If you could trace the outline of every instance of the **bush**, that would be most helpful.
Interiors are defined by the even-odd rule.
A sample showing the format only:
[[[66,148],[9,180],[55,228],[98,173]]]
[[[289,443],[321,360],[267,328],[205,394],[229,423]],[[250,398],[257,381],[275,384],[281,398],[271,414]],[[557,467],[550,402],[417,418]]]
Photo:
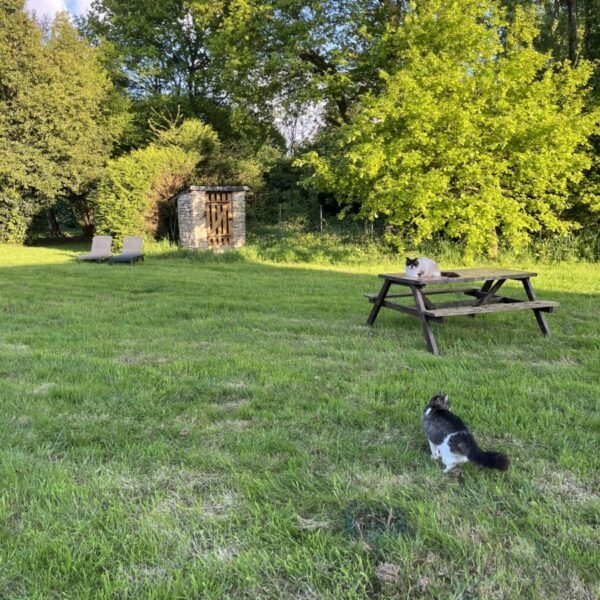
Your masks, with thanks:
[[[0,222],[2,225],[0,228],[0,243],[21,243],[26,240],[27,231],[33,216],[32,212],[33,208],[32,204],[23,200],[17,191],[9,189],[2,189],[0,193]]]
[[[159,217],[164,204],[175,194],[191,182],[196,167],[218,149],[219,142],[215,132],[208,126],[196,120],[190,120],[159,133],[155,141],[145,148],[137,150],[110,162],[98,188],[95,199],[96,213],[96,229],[98,233],[112,235],[117,241],[130,234],[155,236],[159,227]]]

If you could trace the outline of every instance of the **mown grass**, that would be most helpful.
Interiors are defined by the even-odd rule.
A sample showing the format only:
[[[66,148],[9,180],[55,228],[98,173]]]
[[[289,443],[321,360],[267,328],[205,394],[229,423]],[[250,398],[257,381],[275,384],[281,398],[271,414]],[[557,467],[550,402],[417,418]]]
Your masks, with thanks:
[[[542,339],[532,315],[519,313],[450,320],[435,330],[444,356],[427,354],[418,321],[383,310],[373,330],[364,326],[369,307],[360,294],[379,289],[376,272],[392,270],[390,262],[310,266],[261,262],[252,246],[239,254],[187,256],[158,249],[136,267],[73,263],[73,249],[23,248],[0,246],[0,598],[594,598],[600,594],[599,316],[600,264],[505,265],[538,270],[538,296],[562,302],[559,310],[548,318],[554,337]],[[466,464],[461,477],[448,477],[430,458],[420,421],[423,404],[440,389],[446,391],[483,446],[505,450],[512,458],[512,469],[504,475]],[[347,519],[358,506],[367,511],[390,510],[402,520],[403,527],[364,539],[348,530]]]

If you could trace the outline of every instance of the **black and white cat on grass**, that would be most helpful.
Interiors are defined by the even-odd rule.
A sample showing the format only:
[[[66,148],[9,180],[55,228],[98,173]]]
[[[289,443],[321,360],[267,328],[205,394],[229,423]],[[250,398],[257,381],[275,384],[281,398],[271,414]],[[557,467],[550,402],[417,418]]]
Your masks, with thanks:
[[[497,452],[487,452],[480,449],[473,436],[460,418],[451,413],[448,396],[439,394],[433,397],[426,406],[423,413],[423,427],[431,448],[432,458],[436,461],[439,457],[445,466],[445,473],[449,473],[453,469],[463,463],[470,461],[486,467],[505,471],[509,468],[510,462],[507,456]]]

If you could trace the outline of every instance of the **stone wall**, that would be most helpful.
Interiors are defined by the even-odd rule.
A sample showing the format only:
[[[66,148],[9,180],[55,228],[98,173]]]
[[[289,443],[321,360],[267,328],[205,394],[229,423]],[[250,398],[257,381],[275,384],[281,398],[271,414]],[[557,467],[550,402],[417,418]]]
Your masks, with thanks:
[[[239,247],[245,244],[246,240],[246,221],[245,196],[247,188],[242,190],[233,192],[232,196],[233,210],[233,247]]]
[[[230,192],[232,196],[233,221],[232,225],[233,239],[229,247],[239,247],[245,244],[246,238],[245,203],[245,194],[248,188],[235,186],[191,186],[178,193],[176,197],[178,212],[179,234],[179,246],[188,249],[208,249],[205,206],[207,198],[207,192]],[[223,249],[224,245],[218,248]]]

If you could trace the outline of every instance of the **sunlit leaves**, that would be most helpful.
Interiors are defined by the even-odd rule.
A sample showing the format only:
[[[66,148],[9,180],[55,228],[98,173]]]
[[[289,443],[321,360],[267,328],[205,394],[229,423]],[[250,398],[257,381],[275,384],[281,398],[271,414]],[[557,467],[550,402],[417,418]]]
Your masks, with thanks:
[[[432,0],[415,4],[403,27],[389,29],[381,41],[382,52],[396,57],[385,71],[383,92],[365,95],[350,123],[340,129],[335,152],[309,154],[301,161],[314,167],[313,186],[334,191],[343,202],[361,205],[361,214],[367,218],[382,217],[417,243],[442,233],[463,242],[470,253],[496,249],[499,235],[515,247],[525,243],[533,232],[566,232],[573,225],[564,218],[564,212],[570,205],[572,188],[591,164],[587,140],[600,120],[599,112],[585,109],[585,86],[591,74],[591,66],[583,61],[577,68],[551,62],[549,57],[531,47],[535,31],[533,16],[517,9],[512,22],[508,23],[494,2]]]
[[[113,235],[120,241],[125,235],[153,233],[152,229],[156,224],[151,221],[157,203],[166,200],[189,183],[196,167],[200,161],[205,160],[217,151],[219,143],[215,132],[208,126],[197,120],[188,120],[178,125],[174,125],[159,132],[154,142],[142,149],[135,150],[130,153],[110,162],[104,174],[95,197],[96,215],[96,228],[98,232]]]

